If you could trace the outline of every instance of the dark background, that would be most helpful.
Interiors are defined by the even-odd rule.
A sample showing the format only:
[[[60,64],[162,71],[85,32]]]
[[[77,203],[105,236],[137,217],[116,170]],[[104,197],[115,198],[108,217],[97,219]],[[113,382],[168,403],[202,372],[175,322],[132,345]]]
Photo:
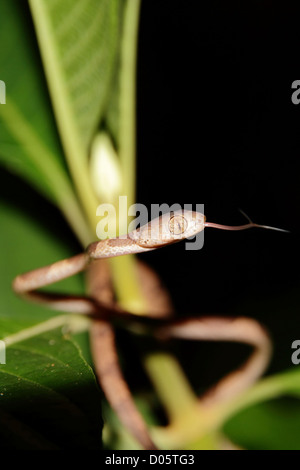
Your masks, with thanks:
[[[300,3],[265,0],[187,2],[172,0],[144,0],[142,4],[138,61],[138,106],[137,110],[138,144],[137,201],[150,207],[152,203],[204,204],[207,221],[234,225],[246,222],[238,209],[244,210],[255,222],[291,230],[289,234],[256,229],[243,232],[228,232],[206,229],[204,249],[197,251],[185,251],[182,243],[144,255],[143,259],[156,269],[171,293],[179,315],[218,314],[232,316],[246,315],[257,319],[267,326],[274,341],[274,356],[269,372],[276,372],[291,367],[291,342],[300,338],[299,309],[299,200],[300,106],[291,104],[292,82],[300,78],[299,53],[300,34],[299,25]],[[179,357],[197,389],[202,390],[226,371],[239,364],[248,351],[238,345],[186,343],[179,342],[170,346]],[[38,220],[44,214],[43,223],[55,230],[59,237],[69,243],[71,234],[58,212],[19,179],[17,189],[14,177],[1,170],[0,183],[1,197],[8,198]],[[125,332],[119,336],[120,349],[127,352],[127,375],[135,382],[139,380],[136,350]],[[75,239],[71,238],[75,253],[78,249]]]
[[[156,0],[142,2],[139,50],[138,85],[138,201],[149,206],[153,203],[204,203],[207,220],[225,224],[240,224],[246,221],[239,212],[239,207],[258,223],[272,225],[290,230],[290,234],[253,229],[246,232],[229,232],[206,229],[204,248],[200,251],[184,251],[184,243],[147,254],[147,260],[160,274],[171,292],[179,314],[205,314],[246,315],[256,318],[266,325],[274,339],[275,349],[270,373],[293,366],[290,359],[292,341],[300,337],[299,310],[299,197],[300,107],[291,104],[292,82],[300,78],[298,54],[300,38],[299,23],[300,5],[295,2],[276,2],[269,0],[189,2]],[[193,363],[195,383],[213,382],[220,372],[239,362],[244,350],[235,345],[182,344],[178,347],[186,368]]]

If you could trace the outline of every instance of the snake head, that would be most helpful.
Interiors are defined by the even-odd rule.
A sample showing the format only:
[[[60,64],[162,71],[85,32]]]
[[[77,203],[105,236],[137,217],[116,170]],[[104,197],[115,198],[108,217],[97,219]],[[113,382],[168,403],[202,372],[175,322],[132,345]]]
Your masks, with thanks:
[[[145,248],[154,248],[177,242],[184,239],[192,237],[204,229],[205,217],[202,213],[186,210],[178,210],[176,211],[167,213],[154,219],[140,228],[130,233],[129,237],[135,240],[138,245]]]

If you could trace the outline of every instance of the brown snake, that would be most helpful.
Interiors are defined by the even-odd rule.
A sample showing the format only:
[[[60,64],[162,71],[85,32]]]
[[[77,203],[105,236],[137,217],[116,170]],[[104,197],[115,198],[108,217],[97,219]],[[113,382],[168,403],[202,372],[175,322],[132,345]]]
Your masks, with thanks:
[[[92,351],[97,375],[103,390],[112,407],[116,412],[120,420],[130,431],[143,448],[156,449],[142,417],[136,407],[119,365],[115,344],[114,331],[111,323],[112,319],[124,326],[137,323],[143,327],[145,333],[151,333],[160,339],[179,338],[191,340],[222,341],[242,342],[254,346],[254,351],[246,363],[239,369],[222,378],[217,385],[201,398],[202,403],[212,403],[230,398],[252,385],[263,373],[268,364],[271,352],[270,340],[264,329],[254,320],[247,318],[237,318],[233,319],[218,317],[196,318],[181,320],[170,320],[173,310],[170,300],[155,274],[143,265],[139,267],[139,273],[142,279],[142,285],[147,284],[144,294],[149,305],[149,316],[143,317],[124,311],[114,301],[107,265],[99,260],[129,254],[144,253],[196,235],[207,227],[219,228],[225,230],[242,230],[254,227],[259,227],[280,230],[272,227],[257,225],[251,221],[247,224],[239,226],[224,226],[207,222],[203,214],[185,210],[163,215],[125,236],[103,240],[90,244],[85,252],[75,256],[18,276],[13,280],[13,288],[16,293],[30,300],[45,304],[54,309],[74,313],[89,314],[93,319],[90,334]],[[66,278],[87,269],[88,289],[88,296],[69,296],[35,291],[40,288]]]

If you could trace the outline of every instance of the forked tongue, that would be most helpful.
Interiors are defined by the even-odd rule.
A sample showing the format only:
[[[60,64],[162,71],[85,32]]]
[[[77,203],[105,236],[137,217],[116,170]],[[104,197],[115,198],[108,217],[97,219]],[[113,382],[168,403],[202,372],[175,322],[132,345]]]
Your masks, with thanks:
[[[252,221],[241,209],[240,211],[246,218],[249,222],[250,223],[238,226],[230,226],[218,224],[207,222],[204,223],[204,226],[207,227],[219,229],[224,230],[235,231],[244,230],[252,228],[260,228],[282,232],[289,233],[289,231],[284,229],[279,228],[270,226],[257,224]]]

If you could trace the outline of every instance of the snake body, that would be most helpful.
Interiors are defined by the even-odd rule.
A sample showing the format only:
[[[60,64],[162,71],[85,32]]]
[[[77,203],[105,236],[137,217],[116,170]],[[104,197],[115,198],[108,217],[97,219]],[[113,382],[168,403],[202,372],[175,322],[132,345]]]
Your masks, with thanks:
[[[145,449],[156,449],[142,417],[136,407],[119,365],[116,351],[114,332],[111,322],[112,318],[122,319],[130,323],[139,322],[143,325],[150,321],[150,325],[143,331],[150,332],[160,339],[180,338],[184,339],[218,341],[238,341],[254,346],[254,351],[243,367],[229,374],[223,379],[201,399],[201,403],[212,403],[230,398],[253,384],[265,370],[271,354],[271,345],[268,335],[255,320],[244,318],[233,319],[218,317],[194,318],[179,321],[169,319],[172,307],[156,275],[149,271],[143,280],[151,280],[146,291],[149,307],[149,316],[156,316],[156,320],[145,318],[139,318],[135,315],[124,311],[114,302],[112,287],[109,283],[109,274],[103,272],[104,262],[100,263],[99,260],[130,254],[144,253],[195,236],[206,227],[223,228],[230,231],[230,227],[207,223],[204,215],[197,212],[184,210],[162,215],[143,226],[123,236],[92,242],[84,252],[72,257],[17,276],[13,282],[13,288],[16,293],[32,301],[43,303],[54,309],[91,315],[93,319],[90,335],[93,355],[97,374],[102,387],[112,407],[118,415],[121,421],[130,431]],[[36,290],[80,272],[87,269],[88,285],[88,296],[73,296],[37,291]],[[151,308],[155,309],[158,297],[164,299],[163,306],[158,306],[158,315],[151,315]],[[236,231],[259,226],[251,222],[246,225],[231,228]]]
[[[143,226],[123,236],[107,239],[91,243],[85,252],[70,258],[62,260],[45,267],[34,270],[16,277],[13,282],[13,288],[16,293],[20,294],[24,294],[71,276],[86,269],[90,262],[100,259],[105,259],[124,255],[133,254],[144,253],[179,241],[194,236],[204,229],[205,220],[205,216],[197,212],[189,211],[175,211],[172,215],[166,214],[156,218]]]

